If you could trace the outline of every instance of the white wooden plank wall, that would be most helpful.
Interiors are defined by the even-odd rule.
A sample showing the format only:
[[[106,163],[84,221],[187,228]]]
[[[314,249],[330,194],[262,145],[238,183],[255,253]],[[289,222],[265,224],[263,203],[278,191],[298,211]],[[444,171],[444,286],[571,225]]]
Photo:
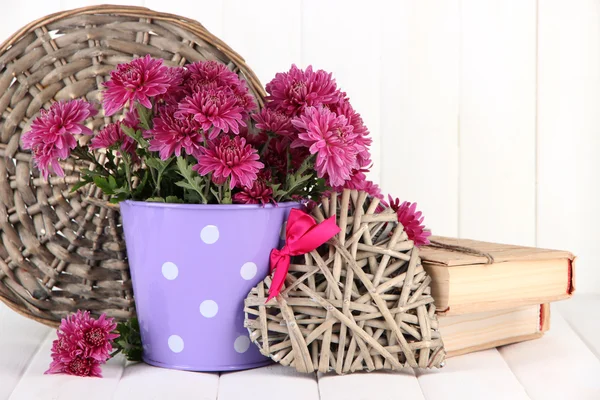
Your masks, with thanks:
[[[30,0],[11,4],[0,13],[0,38],[4,38],[33,19],[58,10],[108,2],[143,6],[196,19],[242,54],[264,83],[294,63],[305,68],[308,64],[333,72],[340,86],[346,91],[372,131],[374,167],[371,176],[388,194],[419,203],[429,227],[438,234],[570,249],[578,255],[578,291],[600,293],[600,256],[594,247],[600,232],[600,207],[596,206],[600,191],[600,102],[600,1],[592,0],[561,1],[557,0],[454,0],[438,1],[330,0],[195,0]]]
[[[459,235],[466,237],[528,245],[535,245],[535,125],[536,103],[535,99],[536,49],[536,4],[534,0],[485,0],[462,0],[461,23],[460,121],[459,218]]]
[[[440,2],[429,0],[420,2],[406,1],[389,3],[390,8],[382,12],[381,98],[381,128],[380,132],[382,148],[380,160],[382,189],[396,197],[418,203],[425,216],[425,223],[437,234],[452,236],[458,235],[458,138],[460,30],[459,0]]]

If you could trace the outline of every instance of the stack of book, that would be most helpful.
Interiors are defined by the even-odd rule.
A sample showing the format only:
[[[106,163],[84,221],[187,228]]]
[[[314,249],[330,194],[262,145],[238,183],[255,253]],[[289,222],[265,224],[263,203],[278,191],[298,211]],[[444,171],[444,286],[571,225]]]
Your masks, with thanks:
[[[550,327],[550,310],[549,303],[569,298],[574,292],[574,256],[569,252],[442,237],[431,237],[432,245],[423,247],[420,252],[423,266],[432,279],[431,290],[435,301],[441,334],[449,357],[541,337]]]

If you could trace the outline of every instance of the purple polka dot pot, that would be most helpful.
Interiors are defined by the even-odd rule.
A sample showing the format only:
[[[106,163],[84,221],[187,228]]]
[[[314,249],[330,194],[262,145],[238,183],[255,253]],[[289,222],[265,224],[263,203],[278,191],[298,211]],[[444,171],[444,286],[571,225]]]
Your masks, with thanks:
[[[239,205],[204,205],[172,204],[126,201],[121,203],[121,210],[138,316],[144,350],[142,359],[149,364],[168,368],[197,371],[224,371],[248,369],[268,364],[270,360],[260,354],[256,346],[251,345],[247,330],[244,326],[243,302],[250,290],[268,275],[269,269],[269,256],[271,249],[280,246],[282,228],[291,209],[300,207],[299,203],[282,203],[277,206]]]

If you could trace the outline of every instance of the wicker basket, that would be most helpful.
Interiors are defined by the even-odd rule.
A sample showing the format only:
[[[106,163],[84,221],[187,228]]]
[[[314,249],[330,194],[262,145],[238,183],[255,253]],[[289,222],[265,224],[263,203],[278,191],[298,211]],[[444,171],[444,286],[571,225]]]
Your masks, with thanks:
[[[200,60],[217,60],[223,62],[247,81],[259,104],[265,96],[260,83],[241,57],[197,22],[183,17],[155,12],[144,8],[117,6],[96,6],[53,14],[27,25],[7,40],[0,48],[0,227],[0,299],[16,311],[47,325],[56,326],[62,317],[79,309],[88,309],[94,314],[105,313],[121,321],[134,315],[134,303],[119,212],[101,205],[102,193],[91,185],[72,193],[70,189],[79,179],[80,166],[71,159],[61,165],[67,175],[63,178],[51,177],[47,183],[33,167],[29,152],[22,150],[20,137],[43,107],[48,108],[53,101],[80,98],[98,102],[100,98],[99,88],[115,65],[146,54],[165,59],[172,66]],[[93,122],[95,128],[111,121],[99,114]]]

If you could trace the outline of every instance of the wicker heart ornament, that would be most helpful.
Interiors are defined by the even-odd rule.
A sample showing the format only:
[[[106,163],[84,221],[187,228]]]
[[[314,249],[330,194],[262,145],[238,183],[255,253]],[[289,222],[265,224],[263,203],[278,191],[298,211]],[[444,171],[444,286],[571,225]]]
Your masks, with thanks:
[[[284,365],[291,365],[301,372],[327,372],[333,370],[339,374],[362,370],[399,369],[407,366],[424,368],[443,367],[445,354],[429,286],[431,280],[422,267],[418,250],[407,236],[394,211],[381,206],[379,200],[369,198],[366,193],[346,190],[342,195],[333,194],[312,211],[312,215],[318,223],[335,214],[341,232],[324,246],[303,256],[293,259],[286,278],[285,288],[277,298],[266,302],[271,282],[270,276],[252,289],[245,301],[246,326],[249,330],[251,339],[259,348],[261,353]]]

